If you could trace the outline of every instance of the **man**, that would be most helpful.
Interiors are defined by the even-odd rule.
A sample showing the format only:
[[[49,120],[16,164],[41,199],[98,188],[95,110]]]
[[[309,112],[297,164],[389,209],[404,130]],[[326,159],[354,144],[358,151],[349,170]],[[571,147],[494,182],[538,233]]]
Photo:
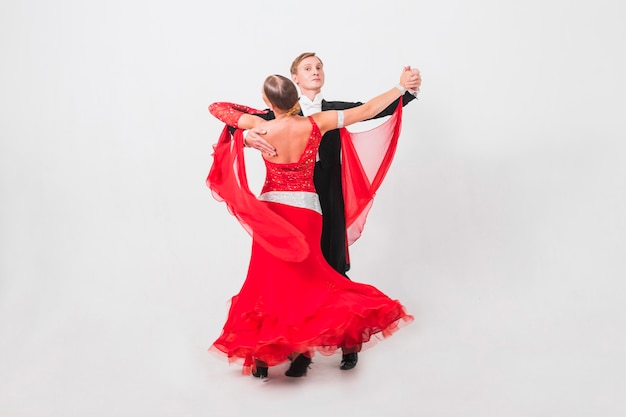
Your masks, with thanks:
[[[341,174],[341,146],[339,128],[325,133],[319,147],[317,160],[314,173],[314,183],[320,201],[323,217],[321,248],[324,256],[329,264],[337,271],[348,278],[346,273],[350,268],[346,231]],[[326,101],[322,97],[321,90],[326,80],[322,60],[312,52],[305,52],[297,57],[293,62],[290,69],[293,81],[299,88],[301,95],[300,100],[301,114],[307,116],[325,110],[342,110],[361,105],[361,102]],[[274,148],[262,138],[264,131],[253,129],[245,137],[244,144],[265,153],[275,154]],[[418,70],[406,66],[405,70],[414,72],[409,85],[401,86],[407,90],[402,98],[404,106],[414,100],[421,84],[421,77]],[[354,368],[358,361],[358,348],[351,351],[344,349],[340,369],[347,370]],[[375,118],[390,116],[398,105],[397,100],[380,113]],[[269,120],[274,118],[272,111],[260,116]]]

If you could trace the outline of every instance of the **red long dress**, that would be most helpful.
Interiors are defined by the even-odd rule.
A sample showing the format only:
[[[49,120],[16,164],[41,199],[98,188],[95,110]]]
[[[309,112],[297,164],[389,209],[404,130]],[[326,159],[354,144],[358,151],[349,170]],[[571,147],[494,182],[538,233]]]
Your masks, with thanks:
[[[226,202],[231,213],[236,216],[253,238],[251,257],[246,279],[239,293],[232,298],[228,316],[221,335],[209,349],[225,353],[231,362],[243,361],[244,373],[248,373],[255,358],[273,366],[286,361],[294,352],[315,351],[330,355],[341,347],[348,348],[355,347],[369,341],[373,335],[389,336],[403,323],[409,323],[413,318],[397,300],[393,300],[373,286],[349,280],[328,265],[320,249],[322,218],[313,182],[313,171],[317,149],[322,136],[313,119],[309,118],[313,127],[308,143],[298,163],[276,164],[266,160],[266,181],[258,199],[250,193],[246,179],[243,158],[241,131],[237,131],[233,142],[227,129],[215,147],[214,160],[207,182],[217,200]],[[362,206],[353,217],[363,219],[357,229],[359,234],[372,201],[361,201]]]

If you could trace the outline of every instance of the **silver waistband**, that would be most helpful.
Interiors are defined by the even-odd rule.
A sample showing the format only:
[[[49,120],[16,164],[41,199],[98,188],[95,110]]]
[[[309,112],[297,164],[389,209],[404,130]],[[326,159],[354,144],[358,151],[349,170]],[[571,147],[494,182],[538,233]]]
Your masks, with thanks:
[[[270,191],[262,194],[257,198],[262,201],[279,203],[312,210],[322,214],[321,207],[317,193],[294,191]]]

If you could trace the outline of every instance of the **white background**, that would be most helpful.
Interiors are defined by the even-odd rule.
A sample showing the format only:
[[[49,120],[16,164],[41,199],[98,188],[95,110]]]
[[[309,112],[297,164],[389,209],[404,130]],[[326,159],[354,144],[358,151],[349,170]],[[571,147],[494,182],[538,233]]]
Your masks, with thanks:
[[[0,417],[270,416],[324,415],[449,417],[626,416],[626,279],[626,206],[625,5],[617,0],[579,1],[364,1],[272,2],[153,1],[9,0],[0,4]],[[206,352],[226,318],[228,298],[238,291],[246,272],[251,239],[204,184],[221,124],[206,112],[209,102],[228,100],[262,108],[260,85],[269,73],[287,74],[292,58],[304,51],[316,51],[326,63],[326,99],[363,101],[395,84],[404,65],[418,66],[424,79],[420,99],[406,107],[397,157],[377,197],[362,238],[352,248],[352,279],[373,284],[403,302],[416,321],[362,355],[358,368],[347,373],[337,369],[340,356],[317,357],[307,377],[292,381],[283,376],[284,367],[271,368],[267,384],[240,374],[240,368]]]

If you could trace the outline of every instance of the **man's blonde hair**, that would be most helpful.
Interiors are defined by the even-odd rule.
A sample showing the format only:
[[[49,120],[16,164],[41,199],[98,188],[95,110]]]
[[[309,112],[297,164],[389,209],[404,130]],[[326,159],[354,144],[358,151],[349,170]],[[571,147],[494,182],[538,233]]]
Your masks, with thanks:
[[[324,65],[323,64],[322,60],[318,57],[317,57],[315,52],[305,52],[296,57],[292,63],[290,69],[291,74],[293,75],[297,73],[297,68],[300,63],[305,59],[309,57],[316,57],[322,65]]]

